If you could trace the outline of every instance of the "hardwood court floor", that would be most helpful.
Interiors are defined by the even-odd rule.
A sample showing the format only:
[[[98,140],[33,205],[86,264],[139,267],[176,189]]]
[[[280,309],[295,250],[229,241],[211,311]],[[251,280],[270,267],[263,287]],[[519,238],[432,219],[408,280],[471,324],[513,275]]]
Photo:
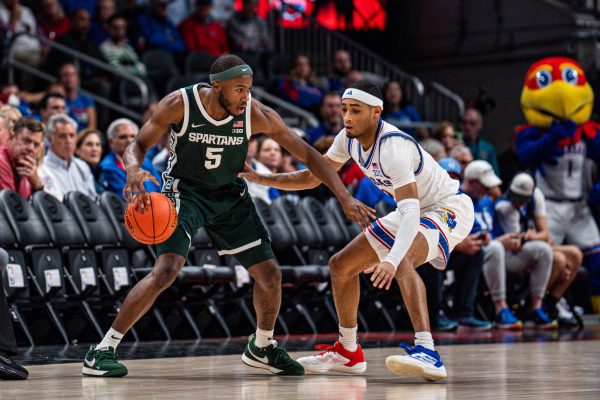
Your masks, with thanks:
[[[449,372],[447,380],[436,383],[426,383],[417,379],[395,377],[387,370],[384,363],[386,356],[398,352],[397,348],[369,349],[365,351],[369,367],[366,376],[314,375],[299,377],[280,377],[242,365],[239,355],[131,360],[125,361],[131,374],[124,378],[88,378],[80,375],[81,363],[28,366],[31,378],[26,381],[0,381],[0,399],[79,399],[83,398],[104,399],[242,399],[246,400],[281,399],[331,399],[348,400],[371,399],[503,399],[600,399],[600,341],[581,341],[577,342],[554,342],[486,344],[439,346]],[[292,353],[295,357],[309,353]]]

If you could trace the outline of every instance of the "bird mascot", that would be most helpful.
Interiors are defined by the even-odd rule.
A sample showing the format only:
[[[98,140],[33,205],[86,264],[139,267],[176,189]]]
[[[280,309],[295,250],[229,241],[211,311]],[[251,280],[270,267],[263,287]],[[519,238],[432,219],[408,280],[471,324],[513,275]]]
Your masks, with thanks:
[[[521,97],[521,107],[528,124],[517,128],[516,149],[520,161],[531,169],[537,185],[545,195],[550,236],[555,245],[570,244],[578,246],[584,254],[583,264],[588,270],[591,283],[592,305],[594,312],[600,313],[600,234],[589,207],[600,207],[600,182],[590,190],[586,190],[586,165],[600,161],[600,124],[590,120],[595,95],[580,65],[572,59],[560,57],[550,57],[537,61],[527,71]]]

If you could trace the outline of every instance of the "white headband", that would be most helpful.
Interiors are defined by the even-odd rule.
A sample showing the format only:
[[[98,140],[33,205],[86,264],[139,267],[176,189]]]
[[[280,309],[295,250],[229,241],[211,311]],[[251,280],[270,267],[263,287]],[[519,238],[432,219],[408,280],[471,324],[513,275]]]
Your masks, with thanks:
[[[378,106],[383,108],[383,101],[377,97],[359,89],[353,88],[349,88],[345,90],[342,99],[346,99],[348,98],[357,100],[371,106]]]

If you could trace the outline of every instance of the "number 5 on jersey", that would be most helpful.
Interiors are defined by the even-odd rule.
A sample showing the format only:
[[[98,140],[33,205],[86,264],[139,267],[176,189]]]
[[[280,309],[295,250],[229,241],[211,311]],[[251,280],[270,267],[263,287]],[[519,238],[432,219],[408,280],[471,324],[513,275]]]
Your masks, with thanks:
[[[204,163],[206,169],[214,169],[218,167],[221,163],[222,155],[219,153],[223,152],[224,148],[221,148],[207,147],[206,152],[206,158],[205,165]]]

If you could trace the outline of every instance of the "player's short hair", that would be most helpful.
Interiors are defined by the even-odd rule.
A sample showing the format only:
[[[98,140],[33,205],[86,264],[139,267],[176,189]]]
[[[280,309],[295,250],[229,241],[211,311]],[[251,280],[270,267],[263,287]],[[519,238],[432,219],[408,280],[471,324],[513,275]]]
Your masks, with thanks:
[[[383,97],[381,91],[378,86],[371,82],[364,80],[360,80],[351,85],[351,89],[352,88],[358,89],[374,96],[380,99],[381,100],[383,100]]]
[[[226,54],[217,58],[212,64],[210,70],[210,74],[216,74],[222,72],[239,65],[243,65],[246,63],[241,58],[235,55],[230,54]]]

